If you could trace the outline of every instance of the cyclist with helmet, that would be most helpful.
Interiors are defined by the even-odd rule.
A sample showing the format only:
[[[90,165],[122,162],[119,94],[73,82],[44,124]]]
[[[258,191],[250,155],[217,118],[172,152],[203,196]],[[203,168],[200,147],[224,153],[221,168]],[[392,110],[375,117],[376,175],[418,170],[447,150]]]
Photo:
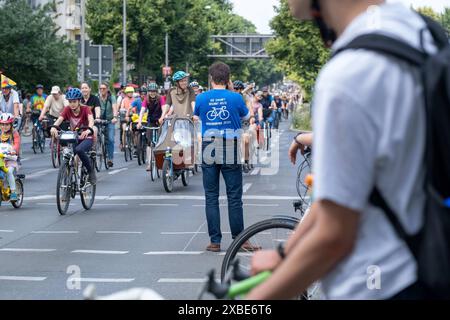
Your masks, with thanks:
[[[74,153],[81,159],[83,166],[89,171],[89,180],[91,184],[96,184],[96,178],[95,169],[92,165],[88,153],[92,148],[93,144],[94,124],[94,119],[91,110],[88,106],[82,106],[81,101],[83,97],[81,90],[77,88],[71,88],[66,94],[66,98],[69,102],[69,106],[65,107],[59,118],[57,120],[51,130],[51,134],[55,137],[57,136],[58,132],[57,128],[61,125],[63,121],[68,121],[70,125],[70,129],[73,131],[83,130],[80,135],[78,143],[74,148]]]
[[[163,108],[163,113],[160,119],[160,123],[162,123],[165,117],[170,115],[175,114],[179,117],[183,117],[184,118],[192,116],[194,111],[195,103],[196,96],[194,91],[188,84],[188,79],[190,75],[183,71],[179,71],[174,74],[173,79],[176,83],[175,87],[170,89],[167,95],[167,99],[166,104]]]
[[[138,123],[137,128],[141,128],[145,113],[147,116],[147,122],[148,126],[153,127],[159,127],[159,120],[162,114],[162,106],[164,102],[158,94],[158,87],[156,83],[150,83],[148,87],[148,95],[146,101],[141,110]],[[153,140],[153,131],[148,129],[146,133],[147,143],[149,147],[150,147]],[[147,168],[148,172],[150,169],[150,163]],[[150,148],[147,147],[147,152],[150,152]],[[149,154],[146,159],[150,159]]]
[[[194,82],[191,82],[189,86],[194,90],[196,96],[200,94],[199,89],[200,86],[198,82],[196,81],[192,81]]]
[[[251,168],[249,158],[250,160],[250,143],[253,143],[252,138],[255,132],[255,117],[251,103],[251,102],[247,97],[246,92],[252,88],[248,85],[246,89],[243,82],[239,80],[235,80],[233,84],[234,90],[235,92],[240,94],[243,98],[249,111],[250,115],[250,119],[246,120],[242,120],[242,130],[244,130],[244,134],[242,136],[242,146],[244,157],[243,172],[248,173]]]
[[[274,96],[274,103],[276,107],[275,112],[276,110],[275,115],[274,128],[277,129],[278,129],[280,120],[281,120],[281,113],[284,106],[283,99],[282,101],[281,96],[279,92],[276,92]]]
[[[11,155],[20,155],[20,136],[18,132],[13,129],[14,118],[13,114],[9,113],[2,113],[0,116],[1,142],[10,145]],[[14,171],[18,166],[18,161],[7,160],[9,161],[5,161],[5,164],[8,169],[8,172],[6,172],[7,177],[7,181],[11,190],[10,201],[16,201],[17,199]]]
[[[260,120],[263,124],[264,126],[265,121],[268,121],[273,124],[276,116],[276,110],[275,112],[276,107],[273,96],[269,94],[269,90],[268,87],[263,87],[262,90],[263,94],[261,99],[260,102],[263,108],[263,117],[262,121]]]

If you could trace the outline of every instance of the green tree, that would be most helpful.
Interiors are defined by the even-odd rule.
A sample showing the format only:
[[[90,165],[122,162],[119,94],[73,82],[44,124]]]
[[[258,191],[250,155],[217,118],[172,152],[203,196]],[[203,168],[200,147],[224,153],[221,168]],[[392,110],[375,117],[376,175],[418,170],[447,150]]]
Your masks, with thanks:
[[[271,26],[275,33],[276,38],[268,43],[267,50],[273,56],[277,64],[279,70],[283,70],[289,78],[301,84],[308,97],[310,97],[319,71],[329,58],[329,50],[324,47],[319,31],[312,22],[300,22],[293,18],[288,5],[287,0],[281,0],[280,6],[276,10],[276,15],[271,22]]]
[[[65,86],[76,82],[77,64],[76,49],[74,45],[65,39],[56,35],[57,28],[49,15],[50,5],[34,10],[29,6],[26,0],[5,0],[0,5],[0,14],[3,26],[0,30],[0,67],[7,75],[17,82],[20,89],[32,90],[37,83],[42,83],[47,89],[53,85]]]
[[[440,21],[443,26],[447,31],[447,33],[450,37],[450,8],[445,8],[444,12],[442,13]]]
[[[127,53],[127,60],[135,65],[132,75],[140,79],[144,75],[148,75],[160,82],[162,81],[161,70],[164,63],[164,38],[166,31],[169,35],[169,56],[170,64],[174,70],[183,70],[187,67],[193,78],[204,84],[207,84],[207,73],[209,65],[215,61],[207,57],[214,50],[218,51],[222,50],[218,45],[214,46],[209,36],[216,34],[241,33],[255,33],[256,29],[254,25],[242,17],[233,13],[231,4],[224,0],[199,0],[195,1],[173,0],[127,0],[127,34],[128,38]],[[113,45],[120,64],[122,48],[122,0],[87,0],[87,22],[90,27],[88,31],[94,42]],[[255,65],[255,62],[232,60],[227,62],[230,66],[234,75],[243,79],[255,77],[248,74]],[[274,65],[271,69],[266,68],[267,72],[261,75],[269,79],[276,73],[279,77],[279,72],[273,71]],[[266,66],[263,62],[259,62],[262,68]]]
[[[415,9],[418,12],[422,14],[432,18],[437,21],[441,21],[439,13],[435,12],[432,7],[426,6],[423,7],[419,7]]]

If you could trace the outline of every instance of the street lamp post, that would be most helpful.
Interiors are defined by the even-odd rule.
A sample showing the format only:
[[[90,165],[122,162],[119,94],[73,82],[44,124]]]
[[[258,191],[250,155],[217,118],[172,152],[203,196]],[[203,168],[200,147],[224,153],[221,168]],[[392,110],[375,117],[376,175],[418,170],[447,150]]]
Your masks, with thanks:
[[[81,38],[81,82],[85,81],[85,54],[85,0],[81,0],[80,4],[81,8]]]
[[[126,0],[123,0],[123,84],[126,84],[127,82],[127,48],[126,21]]]

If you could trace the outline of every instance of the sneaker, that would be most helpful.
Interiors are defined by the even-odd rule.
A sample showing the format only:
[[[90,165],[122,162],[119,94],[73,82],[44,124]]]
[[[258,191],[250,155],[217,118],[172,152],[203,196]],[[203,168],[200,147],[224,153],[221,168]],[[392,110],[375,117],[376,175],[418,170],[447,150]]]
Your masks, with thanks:
[[[220,244],[215,244],[211,243],[206,247],[206,251],[215,252],[220,252],[221,250]]]
[[[18,200],[18,196],[17,196],[16,192],[11,192],[10,197],[10,201],[16,201]]]
[[[92,169],[90,173],[89,174],[89,181],[92,185],[96,184],[97,181],[95,169]]]
[[[113,166],[113,161],[112,160],[108,160],[108,167],[112,168]]]

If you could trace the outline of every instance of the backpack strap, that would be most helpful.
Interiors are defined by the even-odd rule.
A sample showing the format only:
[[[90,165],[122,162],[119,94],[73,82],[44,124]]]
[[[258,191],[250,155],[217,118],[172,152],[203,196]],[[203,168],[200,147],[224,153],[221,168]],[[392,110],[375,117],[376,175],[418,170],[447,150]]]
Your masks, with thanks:
[[[406,61],[412,65],[419,66],[425,62],[427,54],[400,40],[381,34],[367,34],[357,37],[345,46],[335,51],[332,56],[333,57],[344,51],[352,49],[354,50],[359,49],[363,49],[377,52],[382,54],[391,56]]]

